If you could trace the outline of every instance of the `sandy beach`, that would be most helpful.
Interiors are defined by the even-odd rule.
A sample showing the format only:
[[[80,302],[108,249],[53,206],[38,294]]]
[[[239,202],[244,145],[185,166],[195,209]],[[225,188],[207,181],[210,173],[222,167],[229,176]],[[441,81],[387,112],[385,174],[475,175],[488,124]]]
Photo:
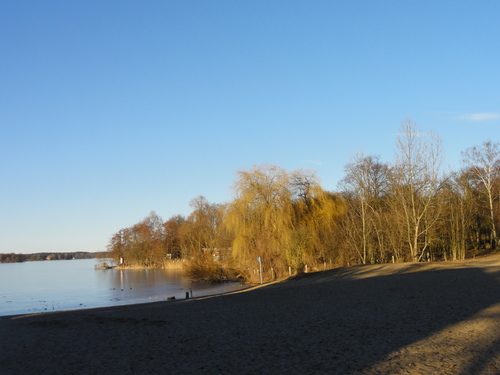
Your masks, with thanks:
[[[148,304],[21,316],[0,317],[0,374],[324,374],[500,374],[500,255],[461,262],[357,266],[304,275],[293,279],[226,295]]]

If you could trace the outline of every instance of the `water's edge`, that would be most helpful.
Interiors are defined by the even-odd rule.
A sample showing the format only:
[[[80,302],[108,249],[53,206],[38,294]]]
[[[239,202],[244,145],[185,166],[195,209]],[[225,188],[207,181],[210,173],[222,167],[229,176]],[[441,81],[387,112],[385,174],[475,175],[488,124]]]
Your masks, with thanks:
[[[55,311],[75,310],[166,301],[170,298],[185,299],[187,293],[189,297],[199,297],[230,292],[247,288],[247,285],[240,283],[229,283],[215,284],[200,282],[194,282],[183,277],[179,269],[93,269],[98,259],[86,259],[0,264],[0,316],[27,314]]]

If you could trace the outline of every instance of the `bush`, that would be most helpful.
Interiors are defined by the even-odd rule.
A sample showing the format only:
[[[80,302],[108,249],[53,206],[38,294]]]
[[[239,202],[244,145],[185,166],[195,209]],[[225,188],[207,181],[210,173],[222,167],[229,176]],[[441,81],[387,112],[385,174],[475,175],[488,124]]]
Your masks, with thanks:
[[[232,267],[228,261],[220,262],[214,261],[211,256],[199,256],[185,263],[183,268],[184,276],[192,280],[199,281],[208,281],[214,283],[228,281],[242,281],[244,278],[240,272]]]

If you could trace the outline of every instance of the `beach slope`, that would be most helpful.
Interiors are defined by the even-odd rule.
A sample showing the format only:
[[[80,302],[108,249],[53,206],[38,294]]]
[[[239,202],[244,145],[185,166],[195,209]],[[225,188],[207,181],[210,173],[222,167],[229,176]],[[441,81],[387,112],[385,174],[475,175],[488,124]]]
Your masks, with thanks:
[[[158,374],[305,374],[500,374],[500,256],[489,257],[462,262],[374,265],[350,267],[304,275],[282,282],[221,296],[138,305],[22,316],[0,317],[0,370],[2,374],[135,374],[139,373]]]

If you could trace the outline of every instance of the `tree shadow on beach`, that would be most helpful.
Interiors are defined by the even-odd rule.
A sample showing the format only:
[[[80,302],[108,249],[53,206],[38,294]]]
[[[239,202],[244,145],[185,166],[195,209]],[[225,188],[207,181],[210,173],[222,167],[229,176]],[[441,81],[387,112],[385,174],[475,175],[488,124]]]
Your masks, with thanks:
[[[309,289],[307,297],[302,297],[302,303],[308,310],[304,312],[304,319],[311,328],[321,331],[319,343],[313,335],[307,336],[312,346],[334,359],[324,361],[332,366],[329,370],[335,373],[371,373],[371,368],[391,355],[415,343],[421,342],[446,329],[453,338],[455,326],[471,320],[481,320],[480,329],[489,329],[485,323],[498,321],[498,313],[480,313],[500,302],[500,285],[498,279],[500,272],[492,267],[492,272],[485,273],[482,268],[464,268],[459,266],[451,269],[433,268],[432,264],[407,264],[391,270],[391,275],[371,276],[374,272],[385,271],[384,266],[362,266],[323,272],[298,278],[294,281],[276,287],[277,291],[302,295],[300,288]],[[484,373],[494,357],[500,352],[500,338],[497,324],[495,332],[488,332],[488,338],[482,338],[481,333],[476,331],[468,344],[475,352],[474,357],[454,373],[473,374]],[[415,352],[413,357],[405,361],[427,361]],[[439,353],[442,360],[448,353]],[[418,364],[413,364],[417,373]],[[452,364],[454,359],[447,358]]]
[[[261,374],[370,374],[401,373],[492,374],[500,372],[494,365],[499,362],[500,343],[500,269],[496,262],[475,267],[464,264],[416,264],[357,266],[305,275],[245,292],[199,299],[22,317],[0,319],[0,366],[4,369],[16,369],[13,373],[50,372],[53,365],[70,368],[75,362],[87,365],[86,373],[166,373],[173,374],[196,373]]]

